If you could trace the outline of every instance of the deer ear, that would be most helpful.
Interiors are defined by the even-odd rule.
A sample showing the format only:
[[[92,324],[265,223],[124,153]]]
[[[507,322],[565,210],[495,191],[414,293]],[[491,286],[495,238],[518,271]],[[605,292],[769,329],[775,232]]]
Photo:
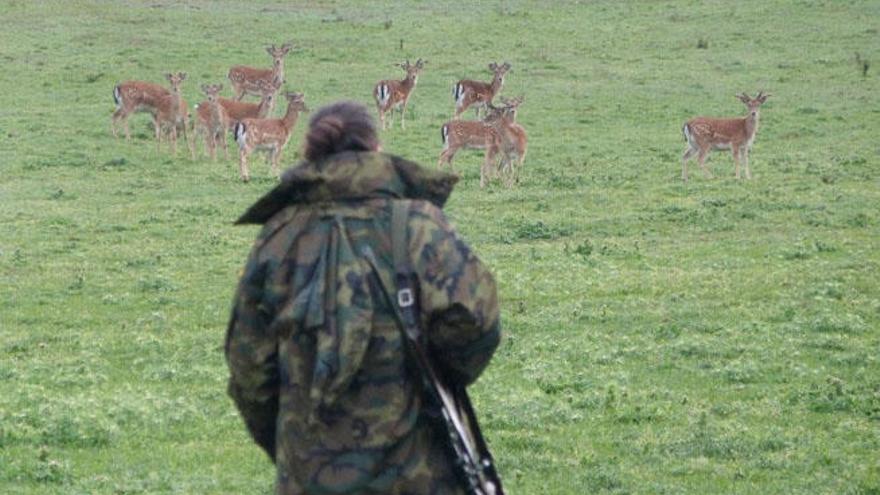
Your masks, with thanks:
[[[493,62],[488,65],[490,66],[488,66],[491,71],[495,71],[497,67],[497,64],[494,62]]]
[[[217,86],[217,90],[218,92],[222,91],[223,87],[223,84],[218,84]]]
[[[503,65],[503,67],[505,67],[508,71],[511,67],[511,64],[509,62],[505,61]]]
[[[179,72],[178,75],[179,79],[182,81],[186,79],[187,78],[187,74],[184,72]]]

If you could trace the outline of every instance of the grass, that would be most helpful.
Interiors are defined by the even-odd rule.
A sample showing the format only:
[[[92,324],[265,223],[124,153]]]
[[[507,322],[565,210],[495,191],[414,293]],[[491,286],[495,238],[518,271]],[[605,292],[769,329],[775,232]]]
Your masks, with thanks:
[[[492,364],[472,392],[510,493],[789,493],[880,494],[880,289],[880,185],[878,3],[869,1],[483,2],[465,7],[455,2],[154,2],[0,1],[7,30],[0,31],[0,277],[0,493],[271,493],[273,470],[249,440],[224,391],[226,374],[221,347],[234,282],[256,230],[230,226],[233,219],[274,183],[261,159],[251,162],[252,183],[239,183],[235,162],[156,153],[147,117],[132,118],[133,142],[115,141],[109,131],[113,84],[130,78],[160,82],[165,71],[188,71],[183,93],[190,105],[200,100],[199,84],[223,82],[229,65],[269,65],[263,46],[291,39],[303,49],[286,58],[287,88],[304,92],[311,108],[345,97],[369,103],[373,82],[403,74],[391,64],[421,57],[429,61],[413,95],[407,129],[384,132],[385,148],[433,167],[440,148],[438,127],[452,115],[451,85],[460,77],[489,79],[486,63],[507,60],[513,65],[502,94],[526,96],[518,120],[528,129],[530,146],[520,187],[478,189],[478,153],[460,153],[455,165],[464,176],[446,211],[498,278],[506,336]],[[706,181],[695,167],[689,184],[680,182],[681,124],[692,115],[739,115],[744,110],[734,93],[770,91],[751,158],[754,181],[734,181],[730,154],[715,152],[708,162],[717,179]],[[304,125],[300,122],[283,161],[294,164]]]

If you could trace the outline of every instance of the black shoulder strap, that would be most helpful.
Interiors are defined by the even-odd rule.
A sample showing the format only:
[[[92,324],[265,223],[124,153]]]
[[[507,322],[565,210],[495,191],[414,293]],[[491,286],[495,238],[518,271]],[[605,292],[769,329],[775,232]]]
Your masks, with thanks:
[[[416,300],[417,295],[413,279],[414,275],[409,259],[408,224],[410,201],[404,200],[393,200],[392,205],[392,240],[393,260],[395,269],[396,301],[403,321],[404,329],[409,339],[416,343],[420,342],[422,338],[417,311]]]
[[[451,438],[452,446],[458,457],[457,462],[468,485],[468,493],[479,495],[505,495],[500,480],[494,466],[494,462],[483,437],[469,397],[464,386],[446,384],[440,377],[426,351],[420,324],[415,280],[416,276],[410,263],[408,227],[408,221],[411,202],[404,200],[393,200],[392,205],[391,234],[396,287],[396,303],[406,339],[419,367],[426,385],[438,401]]]

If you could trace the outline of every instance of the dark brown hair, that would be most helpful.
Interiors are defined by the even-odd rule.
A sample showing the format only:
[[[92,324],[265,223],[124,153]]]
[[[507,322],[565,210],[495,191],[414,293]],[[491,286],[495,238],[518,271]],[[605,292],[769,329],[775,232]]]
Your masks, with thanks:
[[[309,161],[318,162],[330,155],[344,151],[371,151],[378,147],[379,141],[375,125],[372,117],[365,106],[353,101],[342,101],[324,107],[317,111],[310,121],[309,128],[305,138],[304,150],[304,157]]]

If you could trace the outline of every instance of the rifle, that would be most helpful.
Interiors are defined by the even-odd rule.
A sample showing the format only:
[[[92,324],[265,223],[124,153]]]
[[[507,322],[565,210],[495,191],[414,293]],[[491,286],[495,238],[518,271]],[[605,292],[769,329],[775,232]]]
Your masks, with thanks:
[[[392,301],[402,328],[405,342],[421,373],[426,390],[439,406],[456,466],[469,494],[474,495],[504,495],[500,479],[495,469],[493,460],[481,432],[469,397],[463,384],[446,383],[425,350],[413,280],[415,275],[409,264],[407,234],[408,201],[395,200],[392,204],[392,239],[397,301]]]

